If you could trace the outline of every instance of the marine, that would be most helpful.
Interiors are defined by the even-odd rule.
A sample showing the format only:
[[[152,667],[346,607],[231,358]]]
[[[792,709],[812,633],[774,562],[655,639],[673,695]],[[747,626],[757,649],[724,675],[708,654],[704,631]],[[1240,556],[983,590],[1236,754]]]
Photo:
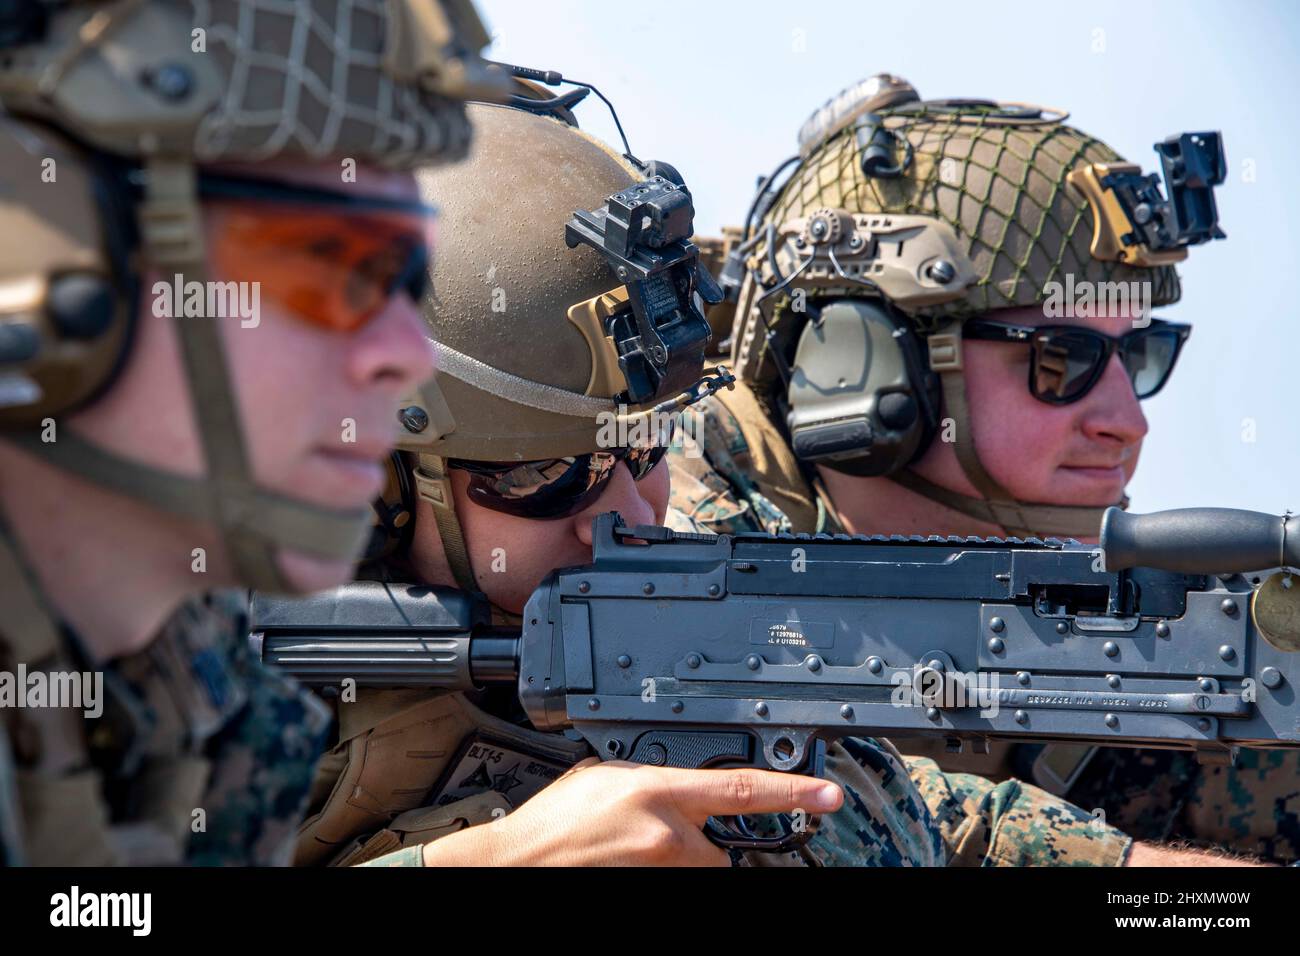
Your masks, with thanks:
[[[470,104],[477,145],[469,162],[421,175],[423,193],[440,199],[445,230],[424,315],[438,358],[437,392],[411,396],[396,412],[407,430],[393,459],[368,576],[396,587],[441,585],[487,596],[497,623],[517,623],[527,597],[551,568],[591,561],[591,518],[613,509],[633,523],[662,523],[668,503],[668,475],[659,419],[725,381],[702,363],[708,327],[694,294],[714,296],[690,240],[690,187],[668,163],[638,161],[587,135],[535,85],[521,80],[510,106]],[[530,729],[511,694],[357,689],[354,701],[335,695],[339,735],[319,772],[308,817],[299,834],[296,862],[306,865],[705,865],[794,863],[929,866],[939,862],[940,837],[893,749],[870,740],[848,741],[828,754],[828,780],[749,769],[684,770],[596,760],[582,741]],[[707,818],[744,813],[757,837],[771,836],[820,807],[827,811],[810,843],[793,854],[729,853],[701,832]],[[650,362],[641,323],[672,308],[680,323]],[[652,223],[627,240],[599,227],[616,219]],[[629,275],[632,263],[656,263],[643,278]],[[509,222],[498,213],[502,194],[512,196]]]
[[[494,622],[516,624],[526,599],[548,569],[589,562],[591,517],[615,509],[631,524],[684,520],[667,514],[662,415],[686,426],[694,409],[730,392],[687,404],[648,395],[639,407],[625,401],[633,383],[620,369],[638,367],[630,347],[619,364],[613,344],[631,296],[591,248],[566,249],[564,222],[647,176],[647,170],[580,133],[565,115],[546,115],[537,90],[520,93],[511,108],[470,105],[480,144],[471,162],[427,177],[423,185],[442,196],[448,227],[425,316],[439,353],[438,409],[426,398],[412,398],[400,413],[407,431],[381,504],[377,559],[367,575],[397,588],[433,584],[486,594],[495,606]],[[577,816],[564,791],[576,781],[571,771],[528,774],[529,766],[569,767],[586,755],[585,744],[529,730],[512,696],[358,690],[354,702],[337,697],[339,738],[313,788],[319,797],[300,835],[296,861],[303,864],[519,862],[725,862],[697,840],[699,823],[659,819],[682,829],[667,853],[662,846],[611,842],[588,849],[592,833],[608,839],[602,811],[614,802],[596,798]],[[799,863],[877,865],[1120,863],[1132,841],[1051,795],[1017,783],[980,802],[993,785],[973,776],[914,772],[912,782],[892,745],[872,740],[849,740],[831,750],[828,776],[845,788],[845,807],[827,817],[803,852],[785,856],[749,852],[745,864]],[[517,228],[503,234],[488,209],[502,189],[525,202]],[[701,379],[682,394],[693,399],[719,387],[722,370],[701,368],[702,351],[690,366]],[[756,835],[773,836],[785,823],[778,819],[750,820]],[[627,769],[615,760],[577,774]],[[551,263],[544,271],[526,267],[534,260]],[[1027,825],[1041,818],[1056,820],[1051,827]],[[500,314],[491,303],[512,303]]]
[[[1095,541],[1104,507],[1122,502],[1147,427],[1137,402],[1164,387],[1191,328],[1145,315],[1141,305],[1177,302],[1181,286],[1174,266],[1192,245],[1222,236],[1214,224],[1179,244],[1168,235],[1126,247],[1116,233],[1133,229],[1106,200],[1100,181],[1148,184],[1113,151],[1051,110],[979,100],[923,100],[905,80],[884,73],[849,88],[816,112],[803,127],[787,179],[765,178],[744,225],[721,240],[701,240],[730,295],[709,315],[741,382],[694,407],[702,420],[670,455],[674,505],[692,524],[720,533],[747,531],[1070,536]],[[1112,823],[1133,821],[1123,802],[1160,779],[1150,775],[1121,792],[1110,779],[1091,790],[1069,790],[1072,804],[1015,778],[1006,746],[987,758],[946,755],[924,741],[896,741],[944,833],[950,863],[1194,864],[1207,857],[1134,842]],[[1064,289],[1130,288],[1133,282],[1147,292],[1113,312],[1093,305],[1071,319],[1043,315],[1044,300]],[[1217,136],[1188,134],[1210,164]],[[1169,834],[1151,826],[1131,828],[1141,840],[1165,840]],[[1096,766],[1169,756],[1124,757],[1117,750]],[[1015,849],[1008,854],[986,844],[994,832]]]
[[[13,865],[285,864],[330,720],[322,704],[295,683],[262,667],[248,650],[245,604],[233,587],[300,593],[345,581],[369,531],[368,502],[383,484],[382,457],[392,444],[391,404],[432,374],[433,360],[416,308],[432,240],[433,211],[420,197],[410,169],[462,158],[471,139],[462,101],[500,87],[478,52],[488,39],[469,2],[302,2],[270,9],[256,0],[218,5],[180,0],[52,4],[23,0],[6,5],[0,83],[0,559],[0,670],[50,676],[93,673],[105,688],[102,717],[63,706],[0,709],[0,861]],[[163,278],[257,290],[257,316],[175,315],[149,292]],[[289,38],[311,32],[321,43],[297,53]]]

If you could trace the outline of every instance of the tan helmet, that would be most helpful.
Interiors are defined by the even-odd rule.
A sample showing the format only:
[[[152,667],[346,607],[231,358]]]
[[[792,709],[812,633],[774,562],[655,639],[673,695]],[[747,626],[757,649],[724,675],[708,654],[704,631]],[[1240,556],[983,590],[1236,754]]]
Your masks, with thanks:
[[[208,466],[206,479],[189,479],[119,458],[64,430],[42,442],[43,424],[90,401],[107,388],[129,352],[137,310],[139,277],[148,268],[202,282],[205,256],[196,182],[199,163],[342,159],[399,169],[458,159],[467,152],[470,136],[462,99],[504,89],[504,78],[476,55],[488,39],[470,0],[301,0],[292,4],[267,0],[109,0],[57,4],[20,0],[6,5],[0,44],[0,437],[74,473],[159,508],[213,523],[222,528],[242,582],[271,590],[283,586],[272,556],[278,546],[334,557],[353,556],[365,533],[365,513],[328,511],[272,495],[253,483],[215,319],[178,322],[186,372]]]
[[[766,180],[722,278],[736,302],[731,356],[738,376],[751,384],[789,431],[797,456],[856,474],[887,475],[928,497],[1017,534],[1096,535],[1103,509],[1038,505],[1018,501],[987,474],[973,447],[961,368],[961,322],[972,316],[1045,302],[1054,284],[1148,282],[1154,306],[1178,301],[1181,286],[1172,264],[1186,257],[1188,245],[1219,237],[1210,182],[1197,196],[1211,220],[1186,224],[1179,203],[1162,203],[1155,177],[1145,177],[1102,142],[1064,123],[1068,114],[1040,107],[975,100],[923,101],[905,81],[884,74],[850,88],[815,113],[801,130],[794,170],[778,190]],[[934,486],[907,468],[933,439],[941,397],[955,422],[957,458],[983,500]],[[1187,134],[1165,142],[1162,157],[1192,148],[1222,180],[1223,158],[1217,134]]]
[[[421,192],[441,205],[439,240],[425,312],[437,357],[437,376],[399,412],[406,432],[398,447],[419,454],[415,478],[421,496],[432,502],[461,585],[473,587],[445,476],[446,460],[519,461],[580,455],[610,446],[609,435],[638,427],[638,420],[686,401],[701,378],[708,331],[696,285],[701,275],[696,247],[690,242],[693,208],[681,178],[663,164],[639,165],[567,122],[511,106],[471,104],[467,111],[475,126],[475,145],[467,163],[420,173]],[[655,216],[663,218],[662,235],[648,225]],[[631,224],[642,230],[639,240],[625,230]]]

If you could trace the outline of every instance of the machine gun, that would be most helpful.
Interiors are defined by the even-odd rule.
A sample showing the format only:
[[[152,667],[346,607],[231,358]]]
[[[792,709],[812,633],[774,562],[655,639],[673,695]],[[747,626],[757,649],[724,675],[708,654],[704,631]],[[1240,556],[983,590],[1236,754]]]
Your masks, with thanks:
[[[1208,760],[1230,760],[1235,747],[1300,747],[1300,580],[1285,569],[1300,567],[1300,519],[1218,509],[1195,509],[1134,516],[1113,508],[1105,514],[1099,548],[1063,540],[834,535],[688,534],[651,526],[625,527],[615,512],[595,518],[592,565],[555,571],[534,591],[516,632],[490,627],[486,607],[464,592],[414,585],[359,583],[303,600],[253,599],[253,642],[261,657],[312,685],[419,686],[459,691],[511,682],[533,726],[544,731],[576,730],[602,758],[676,767],[744,766],[819,774],[826,741],[846,736],[919,735],[985,741],[991,738],[1191,749]],[[738,821],[710,821],[710,836],[724,847],[789,850],[812,831],[759,838]]]

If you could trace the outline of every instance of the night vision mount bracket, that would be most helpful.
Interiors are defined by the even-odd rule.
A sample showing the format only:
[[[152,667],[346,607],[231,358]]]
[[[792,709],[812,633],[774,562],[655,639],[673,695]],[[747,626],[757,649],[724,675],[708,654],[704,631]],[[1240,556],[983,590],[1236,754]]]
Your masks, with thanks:
[[[1122,262],[1139,268],[1167,265],[1186,259],[1188,247],[1227,236],[1219,227],[1213,189],[1225,180],[1226,162],[1220,134],[1214,131],[1173,135],[1153,146],[1160,158],[1169,199],[1162,195],[1159,176],[1154,173],[1143,175],[1135,163],[1094,163],[1068,173],[1067,181],[1085,196],[1093,210],[1094,226],[1091,253],[1097,260]]]
[[[615,345],[628,391],[614,398],[616,402],[639,405],[687,390],[698,380],[710,331],[700,299],[712,304],[722,300],[722,291],[699,263],[699,250],[691,241],[694,211],[688,189],[658,174],[612,195],[602,207],[589,211],[576,211],[564,230],[566,243],[570,248],[587,243],[603,255],[619,280],[626,284],[630,308],[607,318],[607,331]]]

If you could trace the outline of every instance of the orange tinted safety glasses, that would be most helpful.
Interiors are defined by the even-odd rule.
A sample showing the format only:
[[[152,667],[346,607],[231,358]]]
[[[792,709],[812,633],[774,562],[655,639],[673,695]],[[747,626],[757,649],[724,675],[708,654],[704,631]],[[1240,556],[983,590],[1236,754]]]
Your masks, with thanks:
[[[259,283],[260,291],[301,319],[319,327],[342,332],[354,332],[381,313],[393,295],[403,291],[418,305],[428,285],[429,256],[437,208],[421,203],[339,193],[269,181],[203,174],[199,179],[199,195],[214,204],[221,221],[210,254],[221,279]]]

